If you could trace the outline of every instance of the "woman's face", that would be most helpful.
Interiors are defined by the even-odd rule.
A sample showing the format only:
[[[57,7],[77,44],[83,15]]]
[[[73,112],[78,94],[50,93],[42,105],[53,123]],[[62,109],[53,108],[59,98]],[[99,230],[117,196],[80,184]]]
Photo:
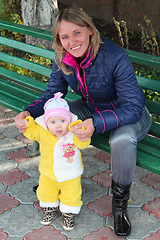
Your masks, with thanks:
[[[82,27],[70,22],[63,20],[60,23],[58,31],[58,34],[62,45],[64,49],[77,58],[79,57],[83,57],[85,55],[89,45],[90,41],[90,34],[91,36],[93,32],[91,28],[89,27]]]

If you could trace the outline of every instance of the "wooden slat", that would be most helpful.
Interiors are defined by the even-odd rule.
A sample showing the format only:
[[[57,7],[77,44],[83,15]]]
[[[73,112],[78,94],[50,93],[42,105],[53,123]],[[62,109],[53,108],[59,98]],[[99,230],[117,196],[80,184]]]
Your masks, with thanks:
[[[16,49],[18,49],[25,52],[33,54],[44,57],[48,59],[49,59],[53,60],[54,58],[55,52],[35,46],[32,46],[32,45],[20,42],[18,42],[18,41],[7,38],[1,37],[0,35],[0,44]]]
[[[137,78],[137,80],[140,86],[147,89],[154,90],[152,91],[160,92],[160,81],[151,79],[149,78],[142,77],[140,76],[136,76]]]
[[[12,56],[2,52],[0,52],[0,60],[10,63],[14,65],[19,66],[28,70],[29,70],[39,73],[48,77],[50,77],[51,72],[51,68],[46,67],[36,63],[22,59],[18,57]]]
[[[10,22],[2,20],[0,20],[0,28],[8,30],[13,31],[24,34],[39,38],[45,39],[51,41],[53,41],[53,35],[51,31],[44,30],[39,28],[32,27],[23,25]]]
[[[44,91],[47,86],[47,84],[43,82],[38,81],[29,77],[22,75],[16,72],[14,72],[10,70],[0,67],[0,75],[1,77],[9,79],[18,83],[22,85],[30,88],[39,92],[43,94]]]

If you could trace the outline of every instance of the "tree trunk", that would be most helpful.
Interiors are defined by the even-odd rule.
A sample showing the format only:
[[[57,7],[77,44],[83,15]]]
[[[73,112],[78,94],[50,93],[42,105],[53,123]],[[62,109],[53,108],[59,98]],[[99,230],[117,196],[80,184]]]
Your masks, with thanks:
[[[55,17],[55,16],[58,11],[58,4],[57,0],[21,0],[21,5],[22,17],[24,24],[25,25],[39,28],[47,30],[52,31],[52,27]],[[52,49],[52,47],[53,43],[50,41],[44,40],[30,36],[27,35],[26,38],[26,43],[39,46],[40,45],[42,45],[48,49]]]

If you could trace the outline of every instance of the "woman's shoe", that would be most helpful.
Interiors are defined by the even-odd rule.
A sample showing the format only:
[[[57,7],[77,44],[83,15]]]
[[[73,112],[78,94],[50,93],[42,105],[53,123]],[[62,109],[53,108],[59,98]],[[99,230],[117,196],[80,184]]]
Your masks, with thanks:
[[[131,184],[127,186],[124,186],[120,184],[116,183],[112,180],[112,191],[113,195],[112,204],[112,212],[114,219],[114,230],[116,235],[119,236],[126,236],[130,234],[131,230],[131,224],[128,217],[127,212],[128,198],[129,200],[130,190]]]

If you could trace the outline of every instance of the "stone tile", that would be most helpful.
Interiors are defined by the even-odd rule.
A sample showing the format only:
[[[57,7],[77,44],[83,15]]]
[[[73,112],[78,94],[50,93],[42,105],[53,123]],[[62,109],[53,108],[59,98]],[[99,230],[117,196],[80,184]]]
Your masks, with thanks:
[[[13,122],[13,120],[9,118],[8,118],[5,116],[0,116],[0,126],[5,125],[6,125]]]
[[[52,239],[61,240],[65,240],[67,239],[65,235],[61,234],[59,230],[55,230],[52,226],[45,226],[40,229],[33,229],[35,230],[31,233],[28,233],[28,234],[24,236],[24,240],[37,240]]]
[[[107,188],[111,188],[111,178],[110,176],[111,172],[110,170],[106,170],[103,172],[97,173],[99,174],[94,176],[93,175],[92,180],[97,181],[97,183],[102,185],[103,187]]]
[[[149,187],[148,187],[144,184],[137,180],[137,181],[132,182],[131,189],[130,193],[131,192],[129,205],[133,206],[137,206],[141,207],[144,203],[148,203],[148,201],[150,201],[157,197],[159,197],[159,193],[158,190],[154,190],[153,188]]]
[[[0,228],[0,240],[4,240],[8,238],[8,234],[3,231],[3,228]]]
[[[41,226],[39,220],[40,222],[41,217],[41,213],[40,213],[31,205],[21,205],[17,207],[12,209],[11,211],[7,211],[2,214],[1,215],[0,222],[0,226],[3,226],[5,232],[12,236],[20,236],[21,238],[27,234],[28,232],[32,232],[34,228],[35,229],[39,229]]]
[[[129,218],[131,222],[132,226],[131,234],[126,238],[129,240],[142,240],[144,236],[146,236],[150,235],[150,232],[153,232],[160,228],[160,219],[156,219],[153,215],[151,216],[150,217],[146,211],[145,213],[142,209],[135,207],[128,207],[128,212]],[[109,217],[108,219],[107,226],[110,226],[112,229],[113,227],[113,217]]]
[[[149,174],[151,174],[151,172],[145,169],[138,166],[136,166],[133,178],[133,182],[135,180],[139,180],[140,179],[147,176]]]
[[[104,240],[117,240],[119,239],[124,240],[127,238],[121,237],[116,236],[114,232],[108,227],[102,227],[100,228],[96,231],[92,231],[92,233],[88,235],[87,235],[82,239],[85,240],[101,240],[99,239]]]
[[[27,144],[32,144],[33,142],[34,141],[30,140],[27,138],[22,134],[20,135],[19,135],[15,138],[18,140],[23,142]]]
[[[38,181],[38,178],[34,177],[36,178],[29,178],[19,183],[17,183],[8,187],[7,192],[8,193],[12,193],[10,194],[14,196],[22,203],[29,204],[33,204],[37,201],[37,197],[33,190],[32,191],[33,186],[37,185]]]
[[[4,135],[9,138],[13,138],[17,137],[20,133],[18,129],[16,127],[14,121],[12,124],[11,122],[3,132]]]
[[[30,159],[25,153],[29,150],[22,148],[24,149],[21,149],[17,151],[12,152],[6,155],[9,159],[13,160],[18,163],[19,163],[30,160]]]
[[[0,194],[3,193],[5,193],[7,189],[7,186],[3,185],[5,184],[0,183]]]
[[[3,152],[0,151],[0,162],[1,162],[0,167],[0,173],[3,173],[4,171],[8,171],[17,167],[18,163],[16,163],[12,160],[10,160],[6,157],[5,156],[5,151],[1,151]]]
[[[156,231],[158,232],[152,232],[151,231],[150,236],[144,238],[144,240],[159,240],[160,238],[160,229],[158,230]]]
[[[99,198],[105,195],[106,195],[107,189],[97,184],[93,181],[88,178],[83,178],[82,181],[82,200],[84,205],[88,204],[89,202],[93,201],[97,198]]]
[[[79,214],[75,216],[75,229],[71,231],[67,231],[62,228],[62,221],[61,217],[59,217],[50,225],[52,225],[56,228],[54,229],[60,229],[62,234],[66,235],[67,237],[72,239],[76,238],[80,239],[85,235],[89,233],[93,230],[95,230],[104,224],[104,218],[99,216],[98,214],[94,214],[92,210],[88,209],[86,206],[82,206],[81,210]]]
[[[25,146],[23,142],[19,141],[14,138],[2,138],[4,139],[0,139],[0,151],[7,150],[10,152],[14,151],[15,149],[24,147]]]
[[[38,168],[39,166],[40,156],[36,157],[34,157],[29,160],[30,161],[25,161],[21,163],[19,163],[18,168],[22,171],[23,171],[28,174],[29,174],[30,177],[39,177],[39,172]]]
[[[141,181],[142,182],[146,184],[148,185],[146,186],[151,186],[155,189],[160,190],[160,176],[154,173],[151,174],[146,176],[148,177],[146,177],[142,178]]]
[[[103,151],[95,155],[95,158],[98,158],[99,160],[104,162],[108,164],[111,164],[111,154]]]
[[[0,174],[0,182],[3,182],[4,185],[12,185],[17,182],[21,182],[21,181],[26,179],[30,177],[29,176],[23,172],[22,172],[18,169],[13,169],[8,172],[4,172],[3,174]]]
[[[109,165],[103,162],[102,162],[95,158],[91,156],[86,156],[82,158],[84,166],[84,172],[82,176],[87,176],[91,177],[99,173],[100,172],[104,172],[102,171],[107,170],[109,169]]]
[[[104,195],[104,196],[98,199],[95,199],[95,201],[91,202],[87,205],[89,209],[95,210],[94,211],[94,212],[99,214],[100,216],[105,217],[110,217],[112,214],[112,197],[107,195]]]
[[[101,151],[101,150],[91,145],[90,145],[85,149],[81,150],[82,156],[93,156]]]
[[[159,208],[160,204],[160,198],[156,198],[155,200],[151,201],[150,200],[148,204],[144,204],[142,207],[143,210],[146,211],[147,211],[151,214],[152,214],[158,218],[160,218],[160,206]]]
[[[16,207],[20,204],[18,200],[14,199],[16,198],[11,196],[7,193],[4,193],[0,194],[0,213],[4,213],[2,212],[10,210],[15,207]]]
[[[0,139],[2,139],[6,137],[4,135],[0,133]]]

